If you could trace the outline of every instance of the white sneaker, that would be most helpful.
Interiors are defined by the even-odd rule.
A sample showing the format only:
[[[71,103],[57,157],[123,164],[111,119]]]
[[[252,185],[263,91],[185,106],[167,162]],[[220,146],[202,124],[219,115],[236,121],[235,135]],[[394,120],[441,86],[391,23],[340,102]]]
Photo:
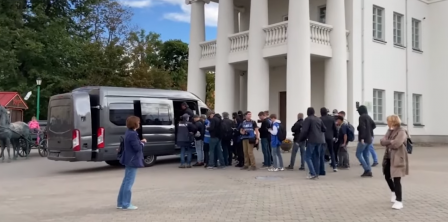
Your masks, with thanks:
[[[395,201],[395,202],[392,207],[394,209],[399,210],[403,208],[403,203],[398,201]]]
[[[391,203],[395,203],[396,201],[396,196],[394,192],[392,192],[391,195]]]
[[[278,170],[278,168],[269,168],[268,171],[273,172],[277,172]]]
[[[283,166],[282,168],[278,168],[279,171],[284,171],[285,169]]]

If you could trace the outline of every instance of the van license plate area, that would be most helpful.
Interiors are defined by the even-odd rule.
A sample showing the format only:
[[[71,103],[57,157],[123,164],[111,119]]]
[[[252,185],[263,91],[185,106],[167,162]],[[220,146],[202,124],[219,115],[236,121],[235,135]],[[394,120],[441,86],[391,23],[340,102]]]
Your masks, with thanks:
[[[59,157],[59,154],[61,153],[49,153],[49,156],[52,157]]]

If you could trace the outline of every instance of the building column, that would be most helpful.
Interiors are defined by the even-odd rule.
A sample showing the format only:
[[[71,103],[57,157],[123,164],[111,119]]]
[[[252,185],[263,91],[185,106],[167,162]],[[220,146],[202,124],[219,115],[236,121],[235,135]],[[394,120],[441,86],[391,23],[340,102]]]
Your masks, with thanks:
[[[200,43],[205,41],[205,14],[204,7],[205,3],[209,3],[209,0],[189,0],[185,2],[191,5],[190,28],[189,56],[188,66],[187,83],[187,90],[192,93],[199,97],[201,100],[205,101],[206,95],[206,80],[205,71],[199,68],[199,62],[201,58],[201,50]]]
[[[234,92],[235,74],[233,66],[228,63],[228,59],[230,52],[230,44],[229,35],[234,33],[235,30],[234,25],[234,7],[233,0],[220,0],[219,3],[218,20],[217,41],[216,58],[215,81],[215,112],[233,112],[235,109],[233,100],[235,91]]]
[[[287,64],[286,85],[287,93],[286,124],[288,130],[297,120],[297,114],[302,112],[306,116],[307,108],[311,106],[311,77],[310,32],[310,24],[309,1],[306,0],[296,1],[289,0],[288,27],[288,34],[287,38],[295,41],[288,41]],[[318,110],[316,106],[315,108],[318,113]]]
[[[240,75],[239,77],[240,79],[240,101],[239,110],[237,111],[241,111],[240,110],[244,112],[247,111],[247,76],[247,72],[243,71]]]
[[[249,58],[248,62],[247,97],[247,109],[255,114],[253,117],[256,118],[256,115],[261,111],[269,110],[269,64],[267,60],[263,58],[263,49],[265,45],[265,35],[263,28],[268,25],[268,0],[252,0],[250,10],[249,46],[248,51]]]
[[[240,15],[238,10],[234,10],[234,33],[239,33],[240,31]]]
[[[347,112],[348,89],[347,68],[346,28],[345,13],[345,1],[333,0],[327,0],[326,11],[326,23],[334,27],[330,33],[330,39],[332,50],[332,58],[327,59],[325,62],[325,107],[330,110],[336,109],[339,111],[343,110]]]

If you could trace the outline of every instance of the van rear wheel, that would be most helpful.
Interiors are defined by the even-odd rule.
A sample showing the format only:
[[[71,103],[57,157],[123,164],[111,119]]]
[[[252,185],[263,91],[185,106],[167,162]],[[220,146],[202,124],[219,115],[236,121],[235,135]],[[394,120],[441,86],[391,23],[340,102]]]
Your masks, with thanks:
[[[109,161],[105,161],[108,165],[113,166],[122,166],[120,162],[118,161],[120,160],[113,160]]]
[[[146,167],[150,167],[154,165],[155,165],[157,158],[157,156],[153,155],[149,155],[151,156],[145,156],[144,161],[144,166]]]

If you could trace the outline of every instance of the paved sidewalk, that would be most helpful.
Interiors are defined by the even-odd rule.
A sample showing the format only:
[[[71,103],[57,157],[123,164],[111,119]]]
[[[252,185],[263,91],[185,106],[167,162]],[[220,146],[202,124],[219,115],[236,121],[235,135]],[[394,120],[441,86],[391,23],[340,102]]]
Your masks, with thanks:
[[[124,221],[179,222],[183,221],[224,222],[287,222],[291,221],[310,222],[338,221],[345,222],[395,222],[399,221],[414,222],[438,222],[447,221],[448,213],[448,194],[446,186],[448,182],[448,147],[423,148],[416,148],[415,153],[410,156],[410,176],[403,179],[404,203],[405,209],[399,211],[391,210],[390,193],[379,166],[374,169],[374,178],[359,178],[362,170],[357,161],[355,155],[351,153],[352,169],[334,173],[327,168],[328,175],[316,181],[305,180],[306,172],[300,171],[269,172],[265,170],[259,170],[254,172],[242,171],[232,167],[222,170],[206,170],[202,168],[178,169],[177,160],[165,161],[151,168],[139,169],[133,192],[133,203],[141,208],[135,211],[115,210],[116,195],[123,175],[123,170],[111,168],[102,163],[75,163],[55,162],[34,156],[30,159],[11,163],[0,163],[0,222],[17,222],[58,221],[65,222],[115,222]],[[285,152],[283,156],[286,167],[289,163],[290,154]],[[255,154],[261,165],[261,150]],[[378,156],[382,158],[383,150],[378,150]]]

